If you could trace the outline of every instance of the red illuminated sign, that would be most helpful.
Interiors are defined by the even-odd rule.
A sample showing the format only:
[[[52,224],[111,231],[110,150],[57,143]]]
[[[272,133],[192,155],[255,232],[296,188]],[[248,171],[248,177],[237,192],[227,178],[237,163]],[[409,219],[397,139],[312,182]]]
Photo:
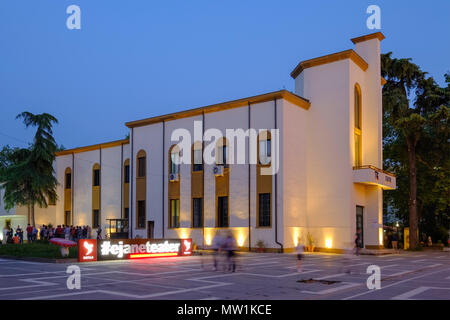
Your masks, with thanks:
[[[78,261],[81,262],[97,261],[97,240],[93,239],[84,239],[78,241]]]
[[[193,245],[192,239],[117,239],[95,240],[88,239],[86,240],[80,240],[78,244],[79,252],[79,262],[85,262],[103,260],[116,260],[139,259],[165,257],[188,256],[192,255]]]
[[[192,239],[182,239],[181,242],[181,255],[185,256],[188,255],[192,255]]]

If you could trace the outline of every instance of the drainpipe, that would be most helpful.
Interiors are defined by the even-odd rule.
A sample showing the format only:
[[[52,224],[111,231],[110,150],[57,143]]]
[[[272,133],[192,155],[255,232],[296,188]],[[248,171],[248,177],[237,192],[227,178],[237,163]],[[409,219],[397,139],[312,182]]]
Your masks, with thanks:
[[[72,165],[71,184],[71,220],[73,226],[74,224],[74,186],[75,175],[74,158],[74,152],[72,152]]]
[[[162,121],[163,128],[162,137],[162,238],[164,238],[165,232],[165,218],[164,220],[165,212],[165,164],[165,160],[164,162],[165,154],[165,121]]]
[[[120,188],[121,192],[120,203],[120,218],[123,218],[123,210],[124,212],[123,205],[123,187],[124,189],[123,174],[124,169],[123,164],[123,143],[121,143],[121,166],[120,164],[121,169],[121,173]]]
[[[249,134],[248,153],[248,162],[249,160],[248,167],[248,249],[250,253],[251,251],[251,175],[250,154],[250,136],[251,116],[251,109],[250,102],[248,102],[248,130]]]
[[[129,236],[131,240],[133,237],[133,230],[132,226],[133,216],[133,205],[134,201],[133,194],[133,186],[135,181],[134,178],[134,159],[135,159],[133,151],[134,134],[134,128],[131,128],[130,143],[131,141],[131,152],[130,169],[131,187],[130,185],[131,190],[129,215],[128,219],[129,229]]]
[[[205,220],[204,216],[205,210],[204,211],[205,197],[204,192],[205,178],[204,180],[205,174],[205,165],[203,157],[204,145],[204,141],[203,136],[204,138],[205,122],[205,115],[203,110],[202,112],[202,151],[202,156],[201,154],[202,162],[202,212],[202,224],[203,244],[203,249],[205,249]],[[194,143],[195,145],[195,140]]]
[[[278,206],[277,208],[278,202],[278,196],[277,198],[278,192],[278,171],[275,176],[275,196],[274,194],[275,202],[274,200],[275,208],[275,241],[280,247],[280,253],[284,252],[283,251],[283,244],[278,241]],[[275,98],[274,101],[274,117],[275,129],[278,129],[277,122],[277,102]],[[279,147],[277,144],[277,148],[279,151]],[[276,155],[274,158],[275,162],[276,160]]]

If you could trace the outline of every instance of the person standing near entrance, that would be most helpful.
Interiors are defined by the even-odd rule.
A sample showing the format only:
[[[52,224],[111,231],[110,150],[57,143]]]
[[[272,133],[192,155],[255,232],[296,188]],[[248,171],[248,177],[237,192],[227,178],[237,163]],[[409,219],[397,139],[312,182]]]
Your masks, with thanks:
[[[23,244],[23,231],[20,227],[19,225],[16,230],[16,233],[18,237],[20,245],[21,244]]]
[[[28,243],[32,243],[33,227],[29,224],[28,224],[26,229],[27,233],[27,239]]]
[[[296,249],[297,253],[297,270],[300,274],[301,270],[303,257],[304,251],[304,246],[301,241],[301,239],[302,238],[298,237]]]
[[[102,239],[101,235],[102,231],[101,227],[98,227],[97,232],[97,240],[101,240]]]

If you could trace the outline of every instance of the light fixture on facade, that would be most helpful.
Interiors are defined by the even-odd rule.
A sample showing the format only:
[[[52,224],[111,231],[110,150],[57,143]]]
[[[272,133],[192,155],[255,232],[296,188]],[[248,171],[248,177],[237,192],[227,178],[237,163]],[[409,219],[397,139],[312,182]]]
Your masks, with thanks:
[[[241,233],[239,233],[238,238],[238,246],[241,247],[244,245],[244,235]]]
[[[328,238],[328,239],[325,240],[325,244],[326,248],[332,248],[332,240]]]
[[[211,245],[211,238],[210,234],[207,234],[205,238],[205,241],[206,245],[209,245],[207,246]]]

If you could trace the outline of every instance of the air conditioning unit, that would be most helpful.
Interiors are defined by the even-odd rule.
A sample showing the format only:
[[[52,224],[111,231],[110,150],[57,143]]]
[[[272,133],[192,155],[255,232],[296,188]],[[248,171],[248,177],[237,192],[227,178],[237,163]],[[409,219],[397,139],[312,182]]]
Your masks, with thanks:
[[[169,180],[170,182],[174,182],[179,181],[179,174],[177,173],[173,173],[169,174]]]
[[[219,165],[220,166],[214,166],[213,168],[213,172],[215,176],[223,176],[224,174],[224,167]]]

